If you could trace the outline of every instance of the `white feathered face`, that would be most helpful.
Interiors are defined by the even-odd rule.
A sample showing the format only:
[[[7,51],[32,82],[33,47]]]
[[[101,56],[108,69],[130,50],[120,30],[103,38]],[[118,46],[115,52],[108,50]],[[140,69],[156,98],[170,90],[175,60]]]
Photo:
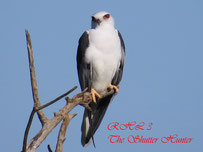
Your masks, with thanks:
[[[92,28],[96,28],[100,26],[102,26],[109,25],[114,26],[114,20],[113,18],[109,13],[105,12],[97,12],[99,13],[95,13],[92,17]]]

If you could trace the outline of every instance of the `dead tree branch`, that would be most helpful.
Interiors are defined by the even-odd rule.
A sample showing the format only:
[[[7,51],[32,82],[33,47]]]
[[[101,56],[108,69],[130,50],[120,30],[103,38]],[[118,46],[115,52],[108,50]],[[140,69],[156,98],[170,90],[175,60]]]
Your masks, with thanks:
[[[34,103],[34,106],[30,116],[29,121],[27,125],[24,137],[23,148],[22,152],[35,152],[36,150],[44,140],[55,127],[62,121],[61,127],[59,131],[57,143],[56,148],[56,152],[62,152],[63,148],[63,144],[65,140],[65,137],[66,131],[71,120],[76,114],[69,114],[72,109],[78,105],[80,105],[90,110],[89,103],[92,102],[92,97],[90,93],[89,93],[86,88],[83,92],[77,94],[72,98],[66,97],[66,105],[62,108],[56,113],[54,113],[54,117],[50,119],[47,119],[47,118],[43,112],[42,109],[54,103],[62,98],[66,96],[77,88],[77,87],[72,88],[71,90],[46,104],[42,106],[41,107],[40,101],[38,95],[37,83],[36,79],[33,54],[31,40],[28,30],[26,30],[27,47],[28,51],[30,73],[32,90]],[[27,139],[29,131],[35,112],[37,112],[39,119],[42,124],[42,128],[41,129],[30,141],[28,145],[27,144]],[[115,93],[114,90],[108,91],[106,90],[101,93],[100,92],[101,98],[104,98]],[[49,145],[47,150],[52,151]]]
[[[92,103],[92,98],[90,93],[88,92],[83,92],[76,95],[72,98],[66,98],[67,102],[67,104],[57,113],[55,113],[55,116],[51,119],[47,120],[47,121],[39,132],[38,132],[34,138],[33,137],[27,147],[27,152],[34,152],[44,140],[53,129],[59,124],[61,120],[63,120],[66,115],[68,115],[68,114],[72,109],[78,105],[81,105],[85,107],[85,105],[88,105],[91,101]],[[109,92],[105,91],[100,94],[102,99],[110,95],[114,94],[114,90],[112,90]]]
[[[49,152],[52,152],[52,150],[49,144],[47,147]]]
[[[25,131],[23,145],[23,152],[27,151],[26,150],[27,140],[29,132],[32,122],[32,121],[34,117],[35,112],[36,112],[54,103],[62,98],[66,96],[76,89],[78,87],[76,86],[72,88],[72,89],[65,93],[55,99],[44,105],[37,108],[37,110],[34,106],[32,111],[33,112],[31,112],[27,126]]]
[[[24,31],[26,32],[27,48],[28,52],[29,64],[30,73],[31,81],[32,91],[33,95],[34,107],[37,108],[41,106],[38,94],[38,90],[36,77],[34,63],[33,52],[31,40],[30,35],[28,31],[29,30]],[[40,110],[37,112],[38,116],[39,119],[42,124],[43,126],[46,121],[47,121],[47,117],[44,114],[42,110]]]
[[[71,114],[73,115],[67,114],[69,115],[65,116],[59,132],[58,139],[56,147],[56,152],[62,152],[63,150],[63,145],[66,138],[65,137],[66,131],[68,126],[71,119],[77,115],[78,114]]]

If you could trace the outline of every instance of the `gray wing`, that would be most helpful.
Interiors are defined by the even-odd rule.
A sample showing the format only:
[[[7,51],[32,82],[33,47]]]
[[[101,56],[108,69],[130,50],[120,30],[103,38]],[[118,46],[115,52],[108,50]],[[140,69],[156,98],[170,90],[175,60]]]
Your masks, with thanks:
[[[87,49],[89,45],[89,36],[88,32],[84,32],[82,36],[80,37],[79,42],[79,43],[77,51],[77,66],[78,76],[81,88],[83,91],[85,88],[89,88],[90,90],[91,84],[92,75],[91,77],[92,72],[92,67],[90,64],[85,61],[85,54]]]
[[[123,71],[125,58],[125,46],[124,41],[120,32],[118,30],[118,35],[120,40],[121,48],[121,56],[120,65],[116,72],[112,81],[112,85],[117,85],[115,86],[119,85],[120,82],[122,78]]]
[[[84,32],[82,36],[80,37],[77,52],[77,66],[78,76],[81,88],[83,90],[87,88],[88,88],[90,92],[90,88],[91,90],[92,74],[92,65],[86,62],[85,59],[85,55],[86,51],[89,46],[89,36],[88,32]],[[82,139],[81,137],[82,144],[83,146],[89,142],[93,135],[93,128],[92,130],[93,123],[91,118],[92,112],[86,109],[85,109],[83,117],[83,120],[81,128],[82,134]],[[91,108],[91,103],[90,106]]]

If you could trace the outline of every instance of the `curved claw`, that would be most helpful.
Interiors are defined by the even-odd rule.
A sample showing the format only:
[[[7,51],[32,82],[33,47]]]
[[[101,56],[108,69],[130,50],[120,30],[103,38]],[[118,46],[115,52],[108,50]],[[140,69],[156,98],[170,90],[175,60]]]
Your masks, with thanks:
[[[113,85],[110,84],[107,88],[111,89],[112,90],[113,89],[117,94],[119,91],[119,90],[117,86]]]
[[[96,102],[96,97],[99,98],[101,98],[101,96],[99,95],[100,94],[95,91],[97,90],[91,89],[91,92],[92,100],[95,104]]]

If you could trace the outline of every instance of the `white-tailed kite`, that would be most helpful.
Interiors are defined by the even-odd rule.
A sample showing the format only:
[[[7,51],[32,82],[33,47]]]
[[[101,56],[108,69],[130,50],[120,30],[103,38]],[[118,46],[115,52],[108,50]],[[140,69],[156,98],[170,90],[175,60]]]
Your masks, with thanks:
[[[105,12],[98,12],[92,16],[92,28],[86,31],[82,35],[79,40],[79,44],[77,52],[77,66],[78,74],[80,85],[82,90],[88,88],[92,95],[93,101],[89,106],[91,107],[92,111],[85,109],[84,113],[82,126],[81,128],[82,132],[82,136],[81,141],[83,146],[88,145],[93,137],[94,134],[98,128],[103,118],[108,106],[114,95],[109,96],[101,100],[99,93],[107,89],[114,89],[116,93],[118,90],[117,86],[118,86],[121,80],[123,71],[125,56],[125,47],[124,42],[121,35],[119,31],[114,28],[114,19],[109,13]]]

